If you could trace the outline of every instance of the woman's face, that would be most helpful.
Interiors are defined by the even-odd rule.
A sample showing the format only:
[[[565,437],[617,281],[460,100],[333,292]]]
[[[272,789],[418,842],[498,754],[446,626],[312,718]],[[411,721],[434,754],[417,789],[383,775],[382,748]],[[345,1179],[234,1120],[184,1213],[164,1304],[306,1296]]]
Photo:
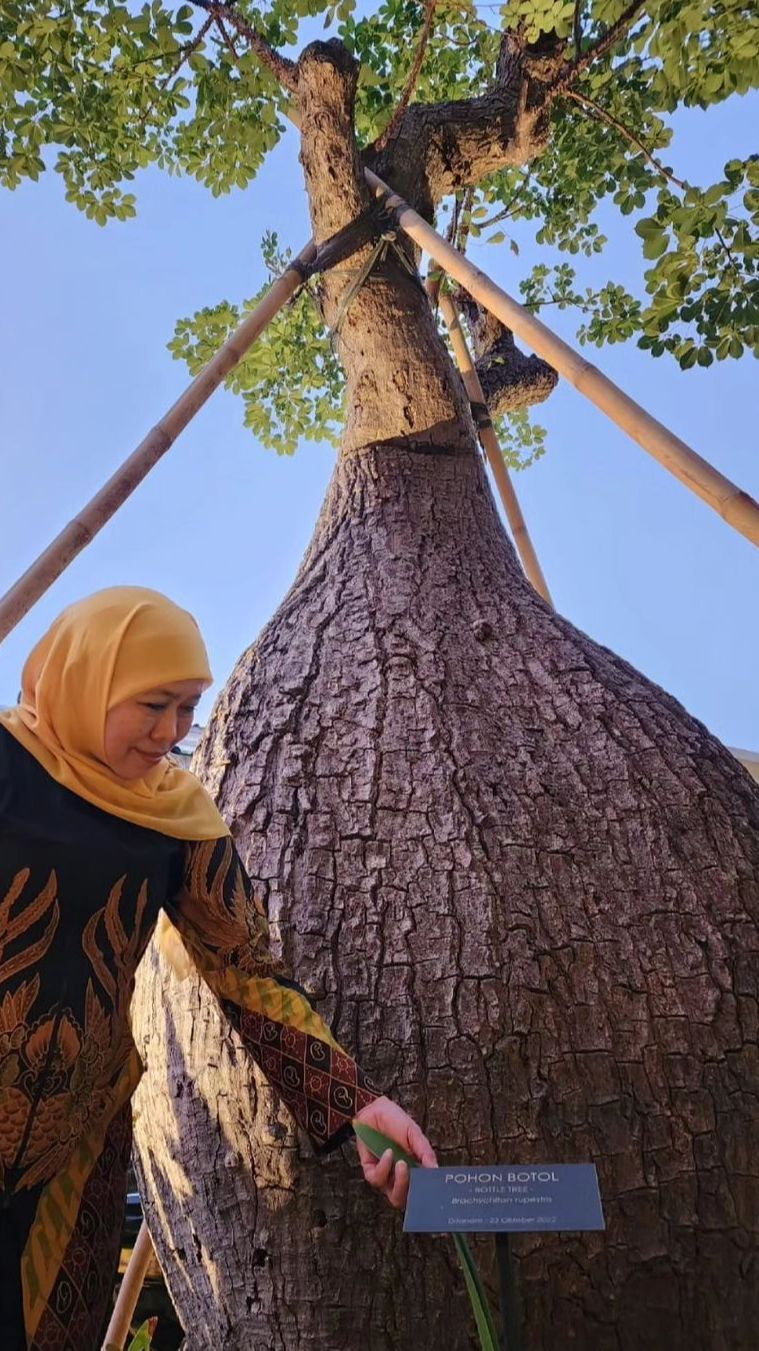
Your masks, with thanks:
[[[177,743],[185,737],[192,724],[195,711],[205,685],[201,680],[176,681],[135,696],[112,708],[106,716],[104,744],[106,762],[114,774],[128,782],[141,778],[158,765]]]

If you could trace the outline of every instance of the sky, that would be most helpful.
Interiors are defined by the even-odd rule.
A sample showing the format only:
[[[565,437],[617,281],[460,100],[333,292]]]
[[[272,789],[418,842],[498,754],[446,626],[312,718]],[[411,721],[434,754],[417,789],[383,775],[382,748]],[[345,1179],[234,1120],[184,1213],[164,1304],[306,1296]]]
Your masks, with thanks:
[[[0,240],[4,262],[0,332],[0,463],[2,467],[0,590],[4,592],[123,460],[187,385],[187,370],[165,350],[177,320],[202,306],[252,295],[263,281],[259,237],[270,227],[297,250],[310,236],[295,134],[289,132],[252,186],[218,200],[192,181],[147,170],[137,181],[138,219],[99,228],[65,201],[61,179],[53,173],[0,197]],[[548,430],[548,452],[536,466],[516,476],[516,487],[557,607],[574,623],[670,691],[730,746],[759,750],[757,587],[757,551],[571,388],[563,382],[538,415]],[[132,582],[162,589],[196,614],[206,637],[218,685],[282,600],[305,550],[334,464],[334,450],[305,443],[293,459],[262,450],[242,425],[241,406],[230,393],[217,392],[125,506],[0,647],[0,705],[15,700],[22,660],[63,606],[102,586]],[[584,354],[730,478],[759,498],[757,439],[757,363],[751,356],[686,373],[627,344]],[[706,185],[716,180],[726,159],[756,151],[759,99],[743,98],[709,111],[679,114],[668,158],[679,175]],[[630,220],[609,212],[599,222],[614,243],[580,272],[581,279],[635,283],[643,267]],[[524,239],[518,259],[506,247],[481,246],[471,255],[514,295],[536,256]],[[570,341],[576,320],[549,310],[551,324]]]

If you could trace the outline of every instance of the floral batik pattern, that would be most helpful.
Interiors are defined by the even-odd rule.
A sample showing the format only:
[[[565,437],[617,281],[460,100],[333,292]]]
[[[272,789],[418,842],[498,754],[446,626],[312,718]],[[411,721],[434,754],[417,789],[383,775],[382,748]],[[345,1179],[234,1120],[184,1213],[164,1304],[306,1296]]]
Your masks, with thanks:
[[[101,1151],[82,1189],[75,1226],[70,1234],[53,1283],[31,1337],[28,1351],[98,1351],[111,1307],[119,1254],[127,1185],[127,1173],[131,1149],[131,1113],[127,1105],[119,1111],[108,1128]],[[28,1242],[30,1248],[44,1239],[33,1227]],[[29,1318],[29,1301],[25,1291],[27,1326],[35,1320]],[[38,1215],[45,1215],[44,1193]]]
[[[190,955],[252,1056],[317,1148],[334,1146],[348,1134],[353,1116],[377,1094],[270,950],[266,913],[229,838],[184,843],[106,814],[57,785],[21,746],[0,731],[0,1203],[7,1222],[0,1230],[0,1264],[8,1308],[22,1308],[29,1351],[95,1351],[110,1298],[122,1222],[130,1129],[127,1103],[143,1072],[128,1022],[136,969],[164,906]]]
[[[189,846],[184,892],[171,912],[200,972],[220,1000],[225,1014],[277,1093],[318,1148],[331,1148],[349,1135],[353,1117],[378,1094],[354,1060],[338,1046],[326,1024],[314,1010],[305,991],[291,980],[270,952],[266,914],[230,840],[200,842]]]
[[[113,886],[105,906],[93,913],[80,938],[90,974],[82,972],[83,1000],[56,1001],[53,996],[64,982],[49,980],[46,1000],[39,970],[11,988],[12,979],[38,965],[51,948],[60,920],[54,871],[42,891],[27,897],[29,870],[17,873],[0,907],[0,959],[13,947],[13,955],[0,965],[0,979],[6,987],[0,1002],[0,1183],[10,1182],[14,1191],[33,1187],[55,1175],[92,1123],[109,1121],[120,1099],[120,1081],[134,1048],[127,1015],[134,971],[141,951],[140,938],[146,901],[145,888],[139,890],[135,919],[128,934],[119,911],[124,879]]]

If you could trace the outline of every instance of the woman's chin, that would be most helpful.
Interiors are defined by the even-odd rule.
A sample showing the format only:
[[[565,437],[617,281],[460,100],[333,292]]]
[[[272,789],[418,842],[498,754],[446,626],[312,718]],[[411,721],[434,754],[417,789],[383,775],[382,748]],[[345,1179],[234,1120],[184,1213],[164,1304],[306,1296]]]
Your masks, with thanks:
[[[164,755],[154,757],[135,751],[116,763],[110,762],[108,767],[114,775],[124,783],[134,783],[149,776],[157,769],[165,764],[166,756]]]

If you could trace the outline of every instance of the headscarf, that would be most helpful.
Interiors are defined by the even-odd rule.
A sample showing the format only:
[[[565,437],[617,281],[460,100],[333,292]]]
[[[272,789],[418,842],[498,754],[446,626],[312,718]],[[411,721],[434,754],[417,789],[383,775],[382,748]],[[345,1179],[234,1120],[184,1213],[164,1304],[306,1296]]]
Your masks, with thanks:
[[[194,775],[165,760],[135,781],[123,781],[106,765],[104,744],[106,717],[110,709],[134,696],[177,681],[198,680],[210,685],[212,678],[204,642],[194,617],[157,592],[136,587],[118,587],[101,591],[65,609],[33,650],[24,667],[20,702],[15,709],[0,713],[0,723],[28,750],[58,783],[108,813],[168,836],[185,840],[214,839],[230,833],[212,800]]]

